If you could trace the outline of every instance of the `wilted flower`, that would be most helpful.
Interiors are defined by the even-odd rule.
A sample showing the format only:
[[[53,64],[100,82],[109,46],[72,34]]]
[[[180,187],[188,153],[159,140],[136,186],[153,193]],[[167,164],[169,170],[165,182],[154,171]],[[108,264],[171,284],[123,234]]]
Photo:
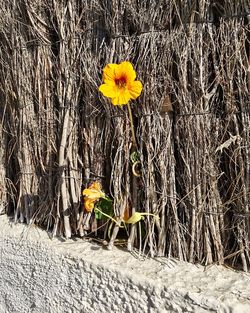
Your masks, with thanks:
[[[92,212],[92,211],[94,208],[96,200],[90,199],[86,197],[84,199],[84,207],[87,212]]]
[[[89,187],[89,188],[84,189],[82,193],[84,197],[84,207],[87,212],[92,212],[93,208],[94,208],[95,204],[100,198],[105,197],[105,193],[101,190],[101,184],[98,182],[93,182]]]
[[[140,81],[136,81],[136,73],[131,63],[127,61],[125,61],[119,64],[109,64],[104,67],[103,72],[103,79],[104,83],[99,88],[103,95],[111,99],[113,105],[123,105],[128,104],[130,99],[135,99],[141,94],[142,88],[142,84]]]
[[[88,197],[89,199],[98,200],[100,198],[105,196],[104,192],[101,189],[101,184],[98,182],[94,182],[89,186],[90,187],[83,190],[83,195]]]

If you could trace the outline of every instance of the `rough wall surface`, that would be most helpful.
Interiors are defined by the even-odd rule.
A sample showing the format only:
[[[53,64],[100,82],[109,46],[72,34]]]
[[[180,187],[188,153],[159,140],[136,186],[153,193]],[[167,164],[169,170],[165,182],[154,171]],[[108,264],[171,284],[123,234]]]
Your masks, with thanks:
[[[68,313],[79,312],[83,313],[100,312],[148,312],[152,313],[179,312],[218,312],[225,313],[229,312],[250,313],[250,274],[238,273],[215,265],[206,270],[202,267],[162,258],[142,260],[126,252],[117,250],[113,251],[108,251],[97,245],[80,240],[63,242],[57,239],[50,240],[47,233],[35,227],[28,227],[21,225],[11,226],[5,216],[0,216],[0,233],[0,313],[48,313]]]

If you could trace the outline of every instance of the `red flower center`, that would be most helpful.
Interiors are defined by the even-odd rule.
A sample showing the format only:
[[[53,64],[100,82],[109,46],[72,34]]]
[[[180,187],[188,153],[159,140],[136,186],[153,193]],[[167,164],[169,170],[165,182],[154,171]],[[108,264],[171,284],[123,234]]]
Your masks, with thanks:
[[[118,78],[115,78],[115,84],[120,88],[121,88],[125,87],[127,82],[126,81],[126,77],[124,76],[122,76]]]

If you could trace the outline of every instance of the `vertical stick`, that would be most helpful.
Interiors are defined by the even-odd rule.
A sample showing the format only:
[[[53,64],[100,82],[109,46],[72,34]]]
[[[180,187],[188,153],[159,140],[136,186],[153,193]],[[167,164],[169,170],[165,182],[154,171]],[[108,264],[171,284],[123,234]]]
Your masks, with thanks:
[[[131,127],[132,139],[132,145],[131,152],[138,151],[138,148],[136,140],[135,131],[134,126],[132,113],[131,108],[129,102],[127,105],[129,114],[129,118]],[[132,215],[135,213],[137,205],[137,179],[133,174],[132,179]],[[128,239],[127,247],[129,251],[132,251],[135,239],[136,233],[136,227],[138,227],[134,224],[132,225],[131,226],[130,235]]]
[[[64,164],[65,166],[65,150],[67,138],[68,125],[69,121],[69,110],[67,107],[65,114],[63,124],[60,147],[59,152],[59,167],[62,172],[61,179],[61,193],[62,201],[63,213],[64,225],[65,237],[70,239],[71,235],[71,229],[69,219],[68,209],[67,192],[66,182]]]

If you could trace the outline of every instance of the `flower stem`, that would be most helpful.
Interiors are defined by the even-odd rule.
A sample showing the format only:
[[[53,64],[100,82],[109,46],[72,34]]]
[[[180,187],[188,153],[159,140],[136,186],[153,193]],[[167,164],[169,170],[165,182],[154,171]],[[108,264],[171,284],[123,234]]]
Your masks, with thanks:
[[[137,150],[137,147],[138,149],[135,135],[135,131],[134,126],[132,113],[130,105],[130,103],[127,104],[129,114],[129,118],[131,126],[132,137],[132,141],[133,145]]]
[[[103,215],[111,220],[120,227],[121,227],[117,221],[109,215],[103,212],[99,209],[96,207],[93,209],[99,212]]]

